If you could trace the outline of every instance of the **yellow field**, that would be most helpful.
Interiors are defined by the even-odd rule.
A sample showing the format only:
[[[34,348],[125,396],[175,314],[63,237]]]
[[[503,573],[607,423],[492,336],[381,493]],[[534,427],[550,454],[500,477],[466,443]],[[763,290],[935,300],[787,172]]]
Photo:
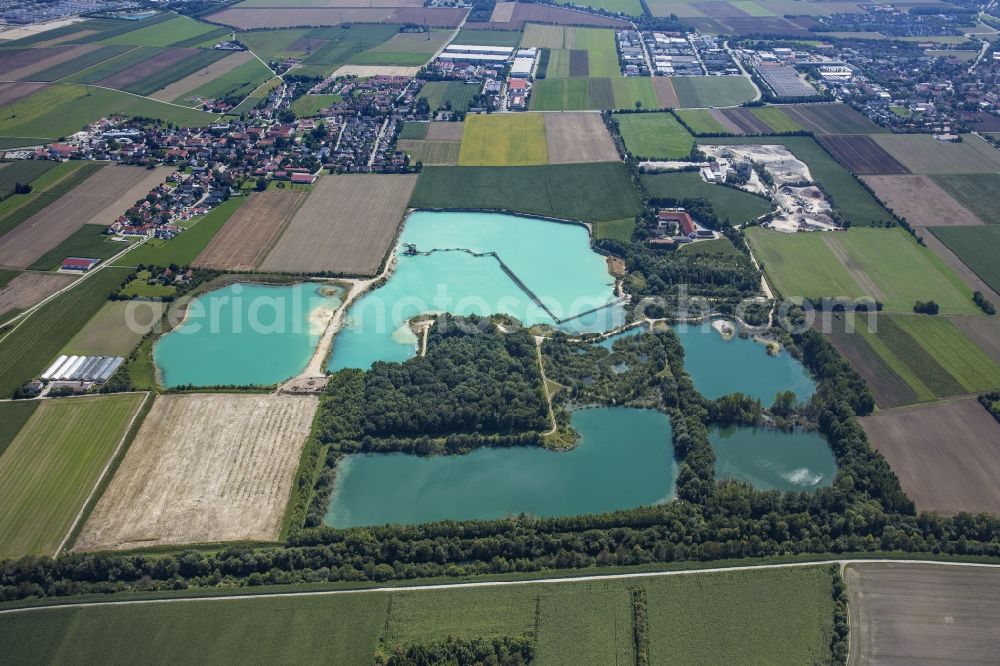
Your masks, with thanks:
[[[466,118],[460,153],[459,164],[465,166],[519,166],[548,164],[548,156],[544,115],[531,113],[496,115],[471,115]]]

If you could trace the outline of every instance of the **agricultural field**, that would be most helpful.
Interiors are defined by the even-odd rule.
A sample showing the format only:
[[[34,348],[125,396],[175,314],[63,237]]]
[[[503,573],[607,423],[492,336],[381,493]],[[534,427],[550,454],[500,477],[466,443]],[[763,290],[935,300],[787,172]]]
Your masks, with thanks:
[[[24,272],[18,274],[0,288],[0,324],[15,314],[30,308],[73,282],[75,278],[69,275],[48,273]]]
[[[157,47],[170,46],[197,38],[208,39],[207,34],[216,31],[216,26],[200,22],[185,16],[173,15],[168,19],[152,25],[134,30],[103,40],[107,44],[124,44],[140,46],[152,46]]]
[[[308,55],[316,46],[316,41],[306,37],[310,30],[306,28],[293,28],[291,29],[259,30],[244,32],[240,34],[240,39],[252,52],[265,61],[289,57],[302,58]]]
[[[996,631],[996,618],[1000,608],[1000,572],[993,568],[894,563],[866,563],[848,565],[844,574],[849,596],[851,644],[848,666],[881,663],[949,663],[957,666],[988,662],[1000,651],[1000,639]]]
[[[162,183],[173,168],[164,167],[148,170],[137,167],[111,166],[99,170],[72,190],[25,221],[0,239],[0,265],[27,268],[87,224],[107,226],[138,200],[144,197],[155,187]]]
[[[634,156],[647,159],[670,159],[685,158],[689,156],[694,144],[694,139],[670,112],[659,113],[630,113],[614,115],[627,150]]]
[[[238,98],[251,93],[270,79],[272,75],[266,66],[247,52],[237,52],[153,94],[153,98],[176,103],[183,103],[193,99],[223,99],[229,97]]]
[[[655,108],[659,106],[655,91],[649,78],[638,77],[624,78],[593,77],[589,78],[568,78],[564,79],[548,78],[535,82],[532,94],[532,110],[554,111],[593,110],[623,108],[634,108],[637,101],[645,108]]]
[[[0,341],[0,396],[8,397],[18,388],[44,370],[47,365],[58,356],[58,352],[72,337],[105,303],[109,293],[117,287],[129,273],[129,268],[104,268],[67,292],[56,297],[32,313]]]
[[[748,78],[741,76],[705,76],[701,77],[677,77],[672,80],[673,86],[680,102],[681,107],[698,108],[736,106],[753,99],[756,93]]]
[[[320,95],[307,94],[295,100],[290,107],[292,112],[299,118],[307,118],[318,115],[320,111],[342,101],[343,96],[334,94],[318,94]]]
[[[928,230],[937,238],[995,292],[1000,293],[1000,242],[1000,227],[993,225],[981,225],[964,227],[933,227]]]
[[[1000,191],[1000,174],[994,173],[980,173],[982,174],[940,175],[934,177],[934,181],[950,194],[960,204],[966,207],[987,224],[1000,224],[1000,207],[996,206],[995,192]]]
[[[32,192],[20,195],[13,195],[0,202],[0,239],[21,224],[75,188],[87,178],[104,167],[106,163],[96,162],[71,161],[61,163],[32,182]]]
[[[545,121],[542,114],[523,113],[513,114],[471,115],[467,117],[463,133],[459,163],[464,166],[518,166],[546,164],[548,160]]]
[[[614,161],[620,157],[614,143],[599,114],[591,113],[574,113],[544,114],[549,163],[553,164]]]
[[[679,109],[675,113],[694,134],[739,134],[739,128],[720,111],[716,110],[690,109]]]
[[[40,404],[42,401],[33,401],[23,400],[21,401],[8,401],[0,402],[0,457],[9,446]]]
[[[230,218],[249,197],[231,197],[195,222],[186,230],[171,240],[150,240],[125,255],[121,261],[121,265],[133,266],[141,263],[165,266],[175,263],[181,266],[189,266],[223,227]]]
[[[29,184],[54,168],[58,163],[47,160],[43,161],[37,160],[14,163],[0,162],[0,199],[4,199],[12,195],[17,184]]]
[[[781,105],[780,110],[794,122],[802,127],[819,135],[855,135],[883,133],[887,132],[866,117],[845,104],[806,104],[804,105]]]
[[[929,175],[948,174],[969,174],[993,172],[1000,170],[1000,152],[983,140],[973,135],[967,135],[966,139],[959,143],[941,142],[926,134],[880,134],[873,137],[877,143],[903,165],[912,173]]]
[[[69,69],[62,76],[69,75],[82,68],[75,65],[78,60],[85,59],[89,61],[88,54],[95,52],[107,58],[112,55],[105,55],[98,44],[86,44],[84,45],[65,45],[43,48],[9,49],[0,51],[0,67],[4,72],[4,79],[8,81],[24,80],[29,81],[50,81],[60,78],[57,70],[66,65]],[[123,49],[112,48],[119,54]]]
[[[656,96],[658,102],[657,106],[663,108],[678,109],[681,105],[670,77],[656,77],[652,79],[652,83]]]
[[[859,174],[907,174],[911,171],[892,156],[869,136],[865,135],[839,135],[835,136],[824,136],[819,139],[820,144],[842,165],[850,171]]]
[[[549,165],[533,167],[427,167],[421,173],[409,205],[416,208],[476,208],[511,211],[592,222],[623,219],[636,216],[640,211],[640,201],[623,163],[609,163]]]
[[[954,401],[880,411],[859,419],[870,441],[885,457],[900,479],[903,489],[916,504],[917,510],[952,515],[961,511],[1000,513],[1000,499],[997,495],[995,481],[1000,470],[1000,453],[994,444],[1000,440],[1000,425],[974,396]]]
[[[958,202],[931,177],[922,175],[869,175],[862,179],[886,205],[886,207],[915,227],[946,227],[953,226],[982,225],[982,221],[970,210]]]
[[[249,30],[265,28],[293,28],[303,26],[337,26],[343,24],[387,23],[404,24],[410,23],[424,25],[431,28],[457,28],[468,13],[467,9],[410,7],[390,8],[370,7],[366,6],[342,8],[319,7],[313,8],[288,8],[282,7],[252,8],[231,7],[205,17],[210,21],[242,30]]]
[[[936,255],[919,245],[902,229],[879,229],[853,228],[845,232],[830,232],[787,234],[759,228],[749,229],[747,236],[769,280],[786,298],[819,297],[873,298],[883,303],[886,313],[910,313],[916,301],[933,300],[940,305],[942,314],[976,314],[980,310],[971,302],[971,292]]]
[[[405,152],[410,156],[411,162],[419,162],[429,165],[454,165],[458,163],[461,149],[461,141],[436,141],[413,139],[402,139],[397,142],[397,148]]]
[[[169,544],[276,540],[278,536],[302,449],[309,432],[318,401],[314,396],[212,394],[159,395],[128,452],[73,546],[75,551],[118,550]]]
[[[128,356],[145,334],[149,332],[160,319],[165,310],[166,305],[161,302],[136,300],[137,301],[109,301],[79,330],[60,352],[60,354],[73,355]]]
[[[420,140],[426,137],[430,123],[426,122],[406,121],[403,124],[398,136],[398,140]]]
[[[588,0],[587,6],[594,8],[639,17],[643,16],[643,8],[638,0]],[[567,2],[566,4],[579,4]]]
[[[466,111],[470,102],[479,92],[479,86],[471,85],[458,81],[432,81],[425,84],[420,90],[417,97],[426,97],[432,111],[444,108],[459,111]]]
[[[734,224],[742,224],[750,222],[771,211],[773,207],[771,203],[762,197],[730,187],[706,183],[697,172],[668,172],[656,174],[641,174],[640,179],[651,197],[657,199],[671,199],[679,201],[686,199],[701,199],[709,203],[720,222],[728,220]]]
[[[631,240],[635,227],[635,218],[624,218],[619,220],[610,220],[593,223],[592,233],[593,237],[598,239],[607,238],[612,238],[627,242]]]
[[[453,32],[444,30],[433,30],[425,33],[397,33],[383,43],[355,55],[350,59],[350,63],[365,65],[376,65],[423,66],[439,50],[450,40]]]
[[[290,272],[328,272],[349,275],[373,275],[377,273],[392,243],[417,180],[417,175],[354,174],[321,177],[259,268],[265,271]]]
[[[54,555],[62,546],[94,488],[100,481],[115,452],[121,444],[146,395],[134,393],[43,401],[21,429],[0,458],[0,493],[5,510],[0,519],[0,557],[9,558],[24,555]]]
[[[297,212],[309,193],[303,189],[269,189],[263,192],[256,192],[248,195],[248,201],[237,210],[192,263],[193,267],[232,271],[251,271],[258,268]]]
[[[509,30],[478,30],[462,29],[454,40],[452,40],[454,44],[476,45],[487,46],[501,46],[516,47],[520,45],[522,36],[521,31]]]
[[[169,48],[156,55],[154,61],[141,63],[97,83],[101,85],[141,95],[148,95],[190,75],[200,72],[225,58],[227,54],[223,51],[183,48]]]
[[[103,260],[108,259],[121,252],[131,245],[135,239],[128,239],[124,241],[115,241],[106,234],[106,226],[102,224],[85,224],[60,243],[33,262],[27,269],[39,271],[58,270],[66,257],[89,257]]]

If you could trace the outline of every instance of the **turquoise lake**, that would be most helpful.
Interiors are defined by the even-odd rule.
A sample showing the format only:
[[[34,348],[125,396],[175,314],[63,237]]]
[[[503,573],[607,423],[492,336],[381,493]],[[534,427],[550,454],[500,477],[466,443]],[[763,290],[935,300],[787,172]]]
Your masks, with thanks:
[[[833,453],[825,439],[819,433],[802,431],[785,432],[741,427],[714,428],[709,431],[709,437],[716,456],[715,472],[717,481],[732,478],[750,482],[755,488],[763,490],[775,489],[783,491],[809,491],[831,485],[837,472],[837,466]]]
[[[190,303],[183,323],[159,339],[154,347],[153,357],[163,386],[170,387],[189,384],[194,386],[272,384],[286,380],[304,369],[314,351],[325,326],[324,316],[339,307],[341,301],[334,295],[324,295],[331,287],[319,283],[309,282],[295,285],[272,286],[248,283],[236,283],[201,295]]]
[[[564,319],[614,302],[614,279],[609,275],[604,257],[591,250],[585,227],[501,214],[421,211],[409,215],[401,235],[395,271],[385,284],[365,295],[350,308],[345,325],[335,338],[329,366],[330,371],[347,367],[368,368],[377,360],[404,361],[415,353],[417,341],[405,321],[421,313],[444,312],[462,315],[508,314],[528,325],[557,323],[508,276],[494,257],[475,257],[460,251],[436,252],[428,256],[403,254],[403,243],[413,243],[420,252],[443,248],[465,248],[478,253],[495,252],[510,269],[559,318]],[[576,332],[604,332],[624,323],[624,308],[618,304],[561,324],[560,329]]]
[[[815,393],[816,387],[806,368],[788,352],[783,350],[776,356],[770,355],[764,344],[735,336],[727,341],[708,325],[681,325],[673,326],[683,345],[685,353],[684,365],[698,391],[710,399],[737,392],[760,399],[765,406],[771,406],[778,392],[789,390],[794,391],[799,402],[807,400]]]
[[[540,516],[553,516],[596,513],[658,503],[673,498],[676,475],[669,419],[659,411],[609,407],[576,411],[571,415],[572,425],[581,433],[581,441],[571,451],[557,452],[531,447],[479,449],[465,455],[420,457],[407,454],[353,454],[344,457],[338,465],[334,493],[324,521],[331,526],[344,527],[392,523],[413,524],[441,520],[491,519],[524,513]]]

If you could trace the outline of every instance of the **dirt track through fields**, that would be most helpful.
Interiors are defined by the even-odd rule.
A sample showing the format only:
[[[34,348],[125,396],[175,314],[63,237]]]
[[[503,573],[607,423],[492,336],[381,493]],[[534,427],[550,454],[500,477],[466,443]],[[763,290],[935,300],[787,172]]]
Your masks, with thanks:
[[[285,272],[331,272],[343,275],[367,276],[376,274],[396,234],[417,178],[416,174],[399,175],[383,174],[351,174],[322,176],[261,265],[261,270]]]
[[[545,127],[549,164],[615,161],[619,159],[618,153],[600,114],[594,113],[580,112],[576,113],[545,113]]]
[[[25,272],[17,276],[0,290],[0,316],[13,309],[24,310],[33,306],[73,281],[75,276],[53,273]]]
[[[318,400],[315,396],[294,396],[235,394],[188,394],[158,396],[110,485],[84,527],[74,547],[75,551],[116,550],[170,544],[201,543],[240,540],[272,540],[278,537],[302,446],[308,436]]]
[[[245,51],[240,51],[225,57],[173,83],[150,95],[153,99],[166,102],[170,102],[195,89],[228,73],[237,67],[255,59],[252,53]]]
[[[256,270],[306,198],[306,191],[300,189],[290,190],[271,189],[263,192],[251,194],[248,202],[241,205],[192,264],[196,267],[213,268],[223,270],[243,271]]]
[[[37,213],[0,239],[0,266],[26,268],[85,224],[109,225],[140,199],[144,198],[154,187],[163,183],[173,168],[161,167],[150,170],[138,167],[107,165],[89,177],[72,190]]]

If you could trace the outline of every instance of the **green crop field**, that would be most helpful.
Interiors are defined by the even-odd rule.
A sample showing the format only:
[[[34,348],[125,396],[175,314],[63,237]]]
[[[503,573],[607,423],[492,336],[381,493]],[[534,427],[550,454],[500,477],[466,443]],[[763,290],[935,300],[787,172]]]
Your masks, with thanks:
[[[505,30],[480,30],[462,29],[452,43],[463,45],[500,46],[516,47],[520,44],[522,35],[521,31]]]
[[[130,85],[124,86],[123,90],[140,95],[148,95],[205,68],[231,54],[225,51],[208,49],[201,49],[194,55],[174,65],[142,79]]]
[[[185,126],[204,126],[214,121],[216,116],[191,109],[183,108],[113,90],[73,84],[56,84],[5,107],[0,112],[0,135],[44,137],[55,138],[73,133],[99,118],[117,113],[155,118]]]
[[[350,62],[364,52],[376,48],[400,34],[396,25],[374,25],[356,24],[349,27],[314,28],[306,33],[305,37],[311,40],[325,40],[323,44],[312,50],[302,62],[307,66],[323,66],[323,71],[330,72],[338,66]],[[409,44],[402,49],[408,52]]]
[[[692,576],[678,576],[647,585],[650,653],[673,665],[698,664],[784,664],[795,665],[829,663],[833,624],[832,578],[826,570],[818,568],[707,574]]]
[[[222,99],[228,97],[239,98],[247,96],[271,78],[272,74],[266,66],[257,59],[254,59],[241,65],[205,84],[185,93],[180,97],[174,100],[174,103],[183,103],[187,98],[199,97],[205,99]]]
[[[731,132],[723,125],[707,111],[702,109],[680,109],[675,112],[694,133],[719,134],[727,134]]]
[[[23,426],[42,402],[23,400],[21,401],[12,401],[0,402],[0,458],[2,456]]]
[[[532,94],[532,108],[536,110],[554,111],[563,110],[593,110],[597,109],[634,108],[637,101],[644,108],[658,108],[659,104],[652,84],[648,78],[638,77],[593,77],[589,78],[549,78],[535,82]]]
[[[932,252],[920,246],[901,228],[881,229],[855,228],[843,233],[830,232],[789,234],[757,228],[748,230],[747,236],[772,285],[786,298],[817,297],[825,296],[854,298],[871,297],[883,303],[885,312],[900,313],[911,312],[915,302],[932,300],[938,303],[943,314],[975,314],[980,312],[971,299],[971,290]]]
[[[259,57],[266,61],[277,58],[292,57],[300,58],[306,55],[305,51],[292,48],[294,44],[304,37],[310,30],[306,28],[295,28],[293,29],[261,30],[240,33],[239,38],[247,47]]]
[[[134,50],[134,47],[123,45],[106,45],[67,61],[38,72],[28,77],[33,81],[56,81],[68,77],[97,64],[116,57],[128,51]]]
[[[641,174],[640,180],[651,197],[658,199],[674,199],[680,201],[686,199],[702,199],[709,203],[720,221],[728,220],[734,224],[743,224],[756,219],[772,210],[772,204],[762,197],[726,186],[706,183],[697,172],[667,172],[658,174]]]
[[[58,352],[72,337],[105,303],[110,292],[116,289],[129,273],[127,268],[108,267],[88,277],[69,290],[50,301],[31,314],[0,340],[0,396],[6,397],[46,368],[48,364],[58,356]]]
[[[472,115],[467,117],[462,138],[459,164],[466,166],[517,166],[547,164],[548,158],[544,115],[533,113],[514,114]]]
[[[426,137],[430,124],[426,122],[420,122],[406,121],[403,125],[400,131],[398,138],[402,140],[420,140]]]
[[[433,81],[425,84],[420,90],[417,97],[426,97],[432,111],[442,108],[448,108],[458,111],[466,111],[469,103],[479,92],[480,88],[476,85],[471,85],[458,81]]]
[[[781,108],[776,107],[762,107],[750,109],[751,113],[769,126],[773,132],[777,133],[792,132],[799,131],[803,129],[799,124],[783,113]]]
[[[410,201],[410,206],[420,208],[476,208],[514,211],[592,222],[636,217],[640,210],[640,200],[622,162],[520,167],[427,167],[421,173]]]
[[[356,64],[396,66],[422,66],[451,39],[452,32],[448,30],[431,30],[423,33],[397,33],[384,42],[352,56],[349,61]]]
[[[648,77],[619,77],[610,79],[613,91],[614,108],[623,109],[635,108],[638,101],[642,108],[659,108],[660,104],[652,84]]]
[[[720,238],[712,240],[707,240],[695,242],[684,245],[678,248],[678,252],[683,254],[698,255],[709,255],[738,256],[743,254],[740,250],[736,248],[728,238]]]
[[[123,72],[154,58],[163,53],[166,49],[161,47],[133,46],[127,46],[122,54],[104,60],[90,66],[77,70],[63,79],[61,83],[73,83],[92,84],[119,73]]]
[[[813,179],[819,183],[845,220],[854,226],[878,226],[894,221],[892,217],[854,177],[834,160],[812,137],[792,136],[790,137],[767,137],[767,143],[773,145],[782,145],[789,149],[796,157],[808,165]],[[709,145],[737,145],[758,144],[762,141],[760,137],[725,137],[700,139],[698,143]]]
[[[461,150],[461,141],[438,140],[411,140],[401,139],[397,145],[398,149],[407,153],[413,162],[418,161],[430,165],[440,164],[453,165],[458,163]]]
[[[665,112],[659,113],[645,113],[617,114],[613,117],[618,123],[620,133],[627,149],[633,156],[652,159],[658,158],[675,159],[689,156],[695,140],[671,113]]]
[[[996,192],[1000,191],[1000,174],[994,173],[982,173],[980,174],[943,175],[933,176],[934,181],[942,187],[961,204],[971,211],[987,224],[1000,224],[1000,208],[996,204]]]
[[[755,92],[753,87],[748,78],[741,76],[704,76],[702,77],[676,77],[672,79],[675,90],[682,107],[692,107],[696,108],[734,106],[753,99]]]
[[[55,167],[58,163],[53,161],[45,160],[33,160],[9,163],[5,166],[0,162],[0,198],[4,198],[12,194],[17,184],[30,184],[38,178]]]
[[[821,134],[874,134],[887,132],[885,130],[860,113],[845,104],[805,104],[803,105],[785,105],[778,107],[770,107],[782,112],[791,119],[806,129]]]
[[[165,267],[173,263],[181,266],[188,266],[212,239],[234,212],[248,198],[244,197],[232,197],[192,224],[189,228],[169,241],[148,241],[141,246],[131,251],[122,257],[117,265],[134,266],[139,264],[154,265]]]
[[[643,9],[639,0],[587,0],[586,6],[629,15],[639,17],[643,15]],[[568,2],[564,4],[577,5],[585,4],[580,2]]]
[[[145,396],[141,393],[45,400],[30,418],[0,458],[0,500],[5,508],[0,518],[0,559],[30,554],[53,556],[66,536]]]
[[[153,323],[158,322],[166,306],[164,303],[151,301],[109,301],[80,329],[59,353],[69,355],[106,355],[127,357],[138,344]]]
[[[81,227],[69,237],[29,266],[29,270],[47,271],[57,269],[65,257],[86,257],[90,258],[107,259],[124,250],[130,244],[111,240],[104,232],[107,226],[87,224]]]
[[[128,32],[103,40],[108,44],[126,44],[142,46],[170,46],[179,42],[184,42],[216,30],[216,26],[209,25],[184,16],[176,15],[169,19],[153,25]]]
[[[1000,292],[1000,226],[974,226],[935,227],[928,229],[951,250],[988,285],[995,291]]]
[[[635,218],[625,218],[618,220],[612,220],[597,222],[593,224],[593,236],[598,239],[607,238],[612,238],[624,241],[630,241],[635,227]]]
[[[0,203],[0,236],[6,234],[74,188],[95,172],[104,167],[106,163],[94,162],[73,161],[61,163],[32,182],[33,192],[23,195],[13,195]]]

